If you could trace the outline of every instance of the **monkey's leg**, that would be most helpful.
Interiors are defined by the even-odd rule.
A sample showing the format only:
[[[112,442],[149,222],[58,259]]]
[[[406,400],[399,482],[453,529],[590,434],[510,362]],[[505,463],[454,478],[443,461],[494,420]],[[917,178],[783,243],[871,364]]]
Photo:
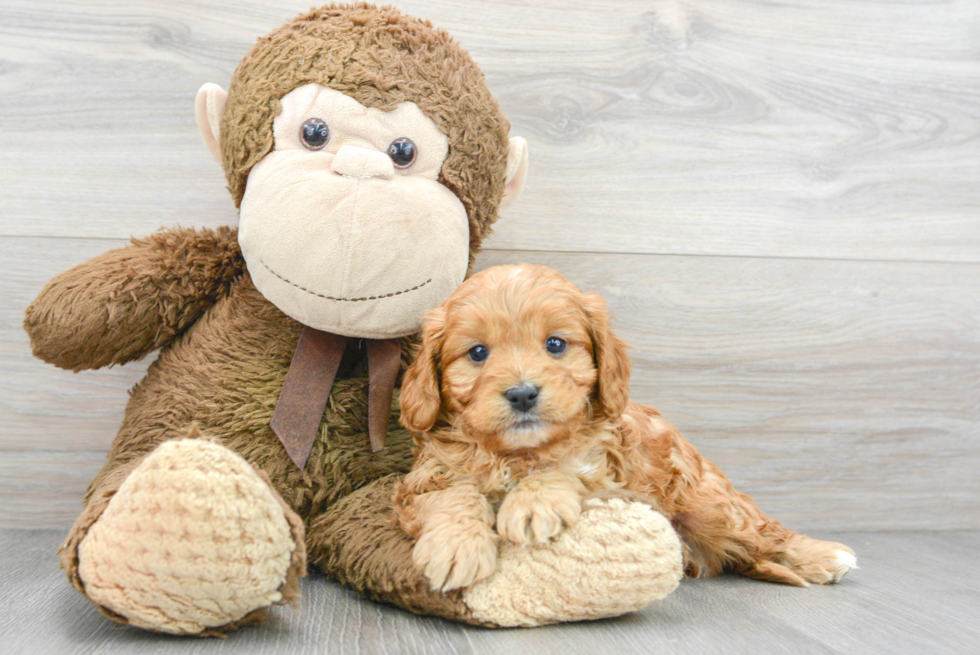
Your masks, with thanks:
[[[372,598],[393,603],[414,612],[433,614],[469,623],[496,627],[541,625],[556,622],[603,618],[635,611],[673,591],[683,574],[680,541],[667,519],[646,504],[615,495],[587,499],[579,522],[550,543],[527,547],[502,541],[495,574],[469,588],[443,593],[430,590],[428,580],[412,563],[413,540],[399,528],[392,515],[391,499],[397,475],[383,478],[345,497],[310,525],[308,539],[311,562],[324,572]]]
[[[294,600],[299,594],[298,578],[305,574],[305,552],[302,521],[279,497],[264,475],[231,450],[207,440],[194,438],[165,441],[140,462],[103,477],[103,486],[95,492],[58,553],[73,585],[112,619],[145,629],[176,634],[214,635],[260,619],[268,606]]]

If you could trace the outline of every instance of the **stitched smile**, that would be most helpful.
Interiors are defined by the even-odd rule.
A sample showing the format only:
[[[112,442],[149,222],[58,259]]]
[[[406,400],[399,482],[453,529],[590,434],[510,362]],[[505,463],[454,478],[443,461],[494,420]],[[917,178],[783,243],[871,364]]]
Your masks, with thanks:
[[[431,278],[417,285],[407,289],[386,294],[354,298],[335,297],[315,292],[287,279],[269,267],[264,261],[260,260],[263,266],[272,274],[283,281],[293,286],[310,294],[324,299],[343,302],[356,302],[388,298],[405,294],[423,287],[432,281]]]

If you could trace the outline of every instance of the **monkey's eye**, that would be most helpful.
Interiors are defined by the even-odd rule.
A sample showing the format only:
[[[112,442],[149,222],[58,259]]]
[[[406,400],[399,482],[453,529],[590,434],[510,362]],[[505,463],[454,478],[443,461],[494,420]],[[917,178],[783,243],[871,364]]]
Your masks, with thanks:
[[[468,350],[468,355],[471,361],[475,363],[482,363],[489,357],[489,350],[484,344],[479,344]]]
[[[329,142],[330,132],[328,125],[322,120],[318,118],[308,118],[302,125],[300,131],[300,138],[304,146],[308,149],[314,151],[320,150]]]
[[[545,343],[547,352],[556,355],[560,355],[566,351],[567,344],[564,340],[558,337],[549,337]]]
[[[410,167],[415,161],[417,157],[417,148],[413,141],[405,137],[401,137],[393,141],[389,146],[387,151],[396,168],[403,169]]]

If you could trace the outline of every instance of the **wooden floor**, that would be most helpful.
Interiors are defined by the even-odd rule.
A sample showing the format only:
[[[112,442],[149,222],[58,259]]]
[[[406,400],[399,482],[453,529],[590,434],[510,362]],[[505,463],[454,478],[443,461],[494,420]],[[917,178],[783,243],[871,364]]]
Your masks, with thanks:
[[[430,617],[421,617],[367,601],[339,585],[314,574],[303,583],[304,598],[299,609],[277,608],[267,625],[243,629],[225,639],[201,640],[150,634],[109,622],[68,585],[53,555],[63,533],[50,530],[0,530],[0,651],[6,655],[64,653],[79,655],[138,652],[142,655],[190,653],[371,654],[415,653],[429,655],[480,653],[588,655],[621,653],[761,655],[771,653],[975,654],[980,651],[980,571],[976,564],[980,532],[831,533],[818,535],[850,544],[859,554],[861,567],[837,586],[798,589],[730,576],[706,580],[685,580],[673,595],[639,613],[612,620],[529,629],[493,630],[473,628]]]

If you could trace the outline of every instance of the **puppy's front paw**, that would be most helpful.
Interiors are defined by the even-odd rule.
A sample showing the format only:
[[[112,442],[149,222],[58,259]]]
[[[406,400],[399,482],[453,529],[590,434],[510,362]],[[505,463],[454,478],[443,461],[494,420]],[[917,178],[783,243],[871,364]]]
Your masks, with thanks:
[[[582,509],[582,498],[575,490],[559,488],[542,489],[531,491],[518,488],[506,496],[497,514],[497,531],[504,538],[515,543],[524,545],[544,543],[556,537],[561,531],[564,525],[571,527],[577,523]]]
[[[423,532],[413,549],[413,560],[416,566],[421,569],[429,580],[431,589],[442,592],[469,586],[492,575],[495,569],[497,554],[496,536],[488,524],[473,521],[460,524],[458,523]]]

